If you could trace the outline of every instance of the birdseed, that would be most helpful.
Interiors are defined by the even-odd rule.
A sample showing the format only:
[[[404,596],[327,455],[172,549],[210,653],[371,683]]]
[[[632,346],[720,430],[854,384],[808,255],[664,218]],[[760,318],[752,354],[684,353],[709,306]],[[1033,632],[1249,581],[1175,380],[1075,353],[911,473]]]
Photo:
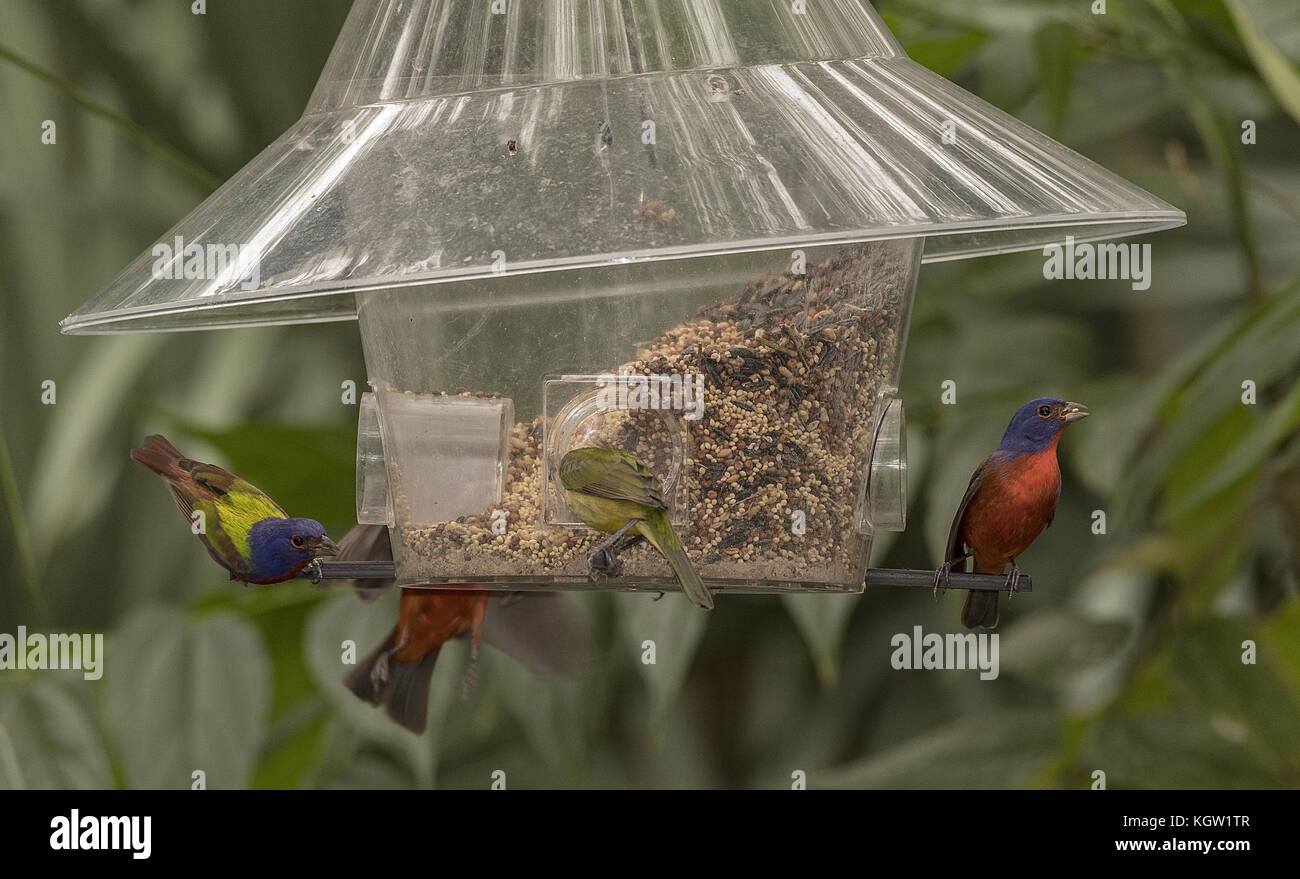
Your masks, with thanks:
[[[858,501],[867,471],[879,396],[895,385],[914,265],[908,247],[866,245],[841,249],[803,275],[777,274],[750,284],[733,299],[701,310],[693,318],[649,342],[622,370],[642,374],[705,375],[705,405],[702,419],[682,422],[688,435],[684,512],[677,530],[702,578],[723,587],[847,591],[861,588],[870,536],[858,528]],[[403,525],[400,558],[407,580],[560,583],[575,587],[589,583],[586,553],[607,536],[590,530],[543,524],[542,424],[540,419],[513,425],[502,502],[484,513],[437,523]],[[667,429],[658,411],[612,410],[582,444],[626,448],[640,455],[663,480],[666,471]],[[627,588],[676,585],[670,569],[658,553],[643,543],[621,554],[625,572],[614,585]],[[493,533],[492,514],[505,510],[506,533]]]

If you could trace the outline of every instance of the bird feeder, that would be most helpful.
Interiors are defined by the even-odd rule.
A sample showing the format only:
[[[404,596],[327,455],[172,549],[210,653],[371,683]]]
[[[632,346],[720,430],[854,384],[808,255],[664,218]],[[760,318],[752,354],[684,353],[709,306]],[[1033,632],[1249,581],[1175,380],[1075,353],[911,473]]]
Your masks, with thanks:
[[[358,319],[372,391],[360,404],[357,474],[358,521],[389,526],[402,584],[494,584],[507,588],[675,588],[667,564],[645,545],[625,552],[621,575],[592,582],[586,553],[606,536],[584,528],[567,510],[555,465],[569,449],[591,445],[634,450],[660,478],[671,518],[702,577],[716,589],[759,591],[860,591],[874,532],[905,526],[904,409],[896,391],[920,264],[1143,233],[1184,224],[1184,214],[909,60],[867,2],[837,0],[357,0],[302,119],[63,324],[64,333],[164,331]]]

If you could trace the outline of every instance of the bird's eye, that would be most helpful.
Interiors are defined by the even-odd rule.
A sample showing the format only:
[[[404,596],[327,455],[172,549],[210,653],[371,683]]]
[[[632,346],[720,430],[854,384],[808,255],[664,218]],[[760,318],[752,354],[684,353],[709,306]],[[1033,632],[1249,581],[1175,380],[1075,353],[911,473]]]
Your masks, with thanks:
[[[1038,415],[1043,418],[1047,418],[1052,414],[1052,410],[1050,406],[1044,405],[1039,407],[1038,411]]]
[[[300,548],[304,546],[304,538],[300,535],[295,535],[291,537],[291,543],[296,547]]]

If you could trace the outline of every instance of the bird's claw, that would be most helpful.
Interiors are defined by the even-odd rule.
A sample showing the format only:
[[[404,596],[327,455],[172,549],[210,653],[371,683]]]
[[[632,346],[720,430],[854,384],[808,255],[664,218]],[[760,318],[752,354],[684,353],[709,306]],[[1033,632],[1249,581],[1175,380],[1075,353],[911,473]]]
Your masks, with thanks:
[[[636,526],[638,520],[632,519],[617,531],[587,554],[589,565],[589,578],[594,581],[601,575],[618,578],[622,576],[624,566],[617,556],[624,550],[641,541],[641,536],[634,534],[629,537],[628,532]]]
[[[1018,590],[1018,586],[1021,575],[1019,568],[1013,563],[1013,567],[1007,578],[1006,583],[1008,594],[1008,601],[1013,599]]]
[[[324,580],[324,574],[319,559],[313,559],[306,567],[307,572],[311,575],[311,584],[318,585]]]
[[[600,546],[587,554],[589,565],[589,576],[592,581],[596,580],[603,576],[616,578],[622,575],[623,567],[622,563],[608,546]]]
[[[932,595],[936,599],[951,586],[950,574],[953,563],[945,562],[936,569],[933,581]]]
[[[666,593],[662,591],[659,591],[655,598],[651,600],[656,602],[660,600],[664,597]]]

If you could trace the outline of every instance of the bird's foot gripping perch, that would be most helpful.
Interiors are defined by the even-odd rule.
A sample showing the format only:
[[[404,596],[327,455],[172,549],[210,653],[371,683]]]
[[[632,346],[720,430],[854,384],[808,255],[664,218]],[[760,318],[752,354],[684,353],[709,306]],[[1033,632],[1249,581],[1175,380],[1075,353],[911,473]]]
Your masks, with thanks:
[[[587,557],[589,564],[589,579],[594,581],[606,577],[612,577],[616,578],[622,575],[623,565],[614,552],[612,548],[604,544],[587,553]]]
[[[1021,577],[1021,572],[1013,557],[1010,561],[1012,567],[1011,572],[1007,575],[1006,585],[1008,592],[1008,601],[1012,600],[1018,591]]]
[[[587,554],[590,579],[595,580],[605,576],[618,578],[622,575],[623,566],[618,557],[620,553],[641,541],[640,535],[627,533],[630,529],[634,528],[638,520],[632,519],[610,537]]]
[[[950,575],[954,565],[964,563],[969,553],[947,560],[936,569],[934,576],[932,594],[936,599],[952,585]]]

